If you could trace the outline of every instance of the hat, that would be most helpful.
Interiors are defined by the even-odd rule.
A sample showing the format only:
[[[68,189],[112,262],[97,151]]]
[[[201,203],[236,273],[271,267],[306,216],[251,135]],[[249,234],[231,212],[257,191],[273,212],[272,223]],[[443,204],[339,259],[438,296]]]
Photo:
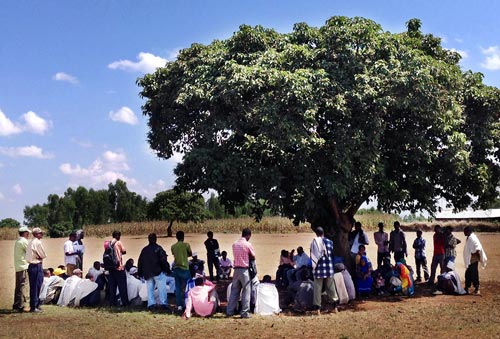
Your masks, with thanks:
[[[77,269],[73,270],[73,275],[82,274],[82,270],[80,269]]]
[[[62,274],[66,273],[66,271],[60,268],[56,268],[54,271],[54,275],[58,276]]]
[[[192,257],[197,257],[197,252],[193,252],[192,255]]]
[[[35,228],[33,228],[32,232],[35,236],[35,234],[43,233],[44,232],[40,229],[42,228],[37,227]]]
[[[454,270],[455,268],[455,263],[452,261],[448,261],[447,266],[448,269]]]
[[[132,275],[137,274],[138,270],[137,267],[131,267],[129,271],[129,274]]]
[[[27,226],[24,226],[20,227],[18,231],[24,233],[24,232],[28,232],[31,233],[31,232],[28,228]]]

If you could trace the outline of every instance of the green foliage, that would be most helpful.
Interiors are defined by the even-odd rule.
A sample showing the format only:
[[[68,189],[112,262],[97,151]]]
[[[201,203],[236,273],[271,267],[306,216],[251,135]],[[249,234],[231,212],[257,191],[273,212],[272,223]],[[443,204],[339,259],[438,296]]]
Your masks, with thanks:
[[[0,220],[0,228],[6,228],[8,227],[13,228],[17,228],[20,226],[20,222],[12,218],[7,218]]]
[[[61,223],[52,224],[48,226],[48,235],[52,238],[57,238],[66,236],[73,230],[73,226],[71,222],[59,222]]]
[[[81,186],[76,189],[68,188],[62,197],[56,194],[50,194],[47,198],[47,202],[42,205],[26,206],[24,210],[25,223],[31,227],[39,226],[48,228],[50,237],[66,236],[71,230],[82,228],[86,225],[95,224],[102,224],[111,222],[140,221],[146,220],[147,210],[147,200],[134,192],[129,191],[124,181],[118,180],[114,184],[110,183],[107,190],[97,190],[92,189],[88,190]]]
[[[188,221],[201,222],[207,217],[204,200],[201,195],[188,192],[181,192],[173,190],[167,190],[158,193],[148,207],[148,217],[152,220],[165,220],[171,222],[175,221],[180,222],[190,222]]]
[[[386,32],[375,22],[362,18],[331,17],[321,28],[311,27],[304,23],[296,24],[292,33],[281,34],[271,29],[243,25],[231,38],[206,45],[196,44],[181,51],[177,59],[138,80],[144,102],[143,112],[149,120],[148,141],[159,157],[168,158],[181,150],[185,155],[175,170],[178,188],[191,191],[217,190],[220,202],[228,209],[250,201],[258,217],[267,209],[294,219],[295,223],[310,221],[313,226],[326,226],[328,235],[336,235],[345,249],[346,236],[358,208],[370,198],[376,198],[382,211],[425,210],[434,213],[439,198],[444,198],[458,210],[473,204],[478,207],[494,199],[500,179],[499,163],[500,155],[500,90],[483,85],[481,74],[460,71],[459,54],[444,49],[439,38],[420,32],[421,21],[413,19],[407,23],[408,31],[397,34]]]

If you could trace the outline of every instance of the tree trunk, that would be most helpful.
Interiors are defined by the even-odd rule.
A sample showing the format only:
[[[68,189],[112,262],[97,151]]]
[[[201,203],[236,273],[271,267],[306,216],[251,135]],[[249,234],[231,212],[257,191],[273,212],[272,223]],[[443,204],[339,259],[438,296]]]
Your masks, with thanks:
[[[167,237],[173,237],[172,230],[173,221],[172,219],[169,223],[169,226],[167,228]]]
[[[314,229],[320,226],[324,229],[326,237],[332,240],[334,244],[334,255],[344,258],[344,264],[352,275],[355,269],[354,264],[351,258],[348,236],[354,224],[354,217],[350,214],[353,212],[344,213],[339,207],[338,203],[334,197],[328,203],[326,208],[328,216],[324,215],[322,219],[319,219],[311,222],[313,230]]]

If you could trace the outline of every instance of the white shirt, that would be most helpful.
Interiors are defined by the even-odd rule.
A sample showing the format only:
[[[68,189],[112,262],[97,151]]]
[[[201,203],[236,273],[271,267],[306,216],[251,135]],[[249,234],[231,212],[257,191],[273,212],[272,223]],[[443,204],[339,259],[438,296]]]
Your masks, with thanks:
[[[65,261],[65,265],[71,264],[76,265],[76,255],[66,255],[66,253],[71,253],[71,254],[75,252],[73,245],[73,243],[71,240],[67,240],[64,244]]]

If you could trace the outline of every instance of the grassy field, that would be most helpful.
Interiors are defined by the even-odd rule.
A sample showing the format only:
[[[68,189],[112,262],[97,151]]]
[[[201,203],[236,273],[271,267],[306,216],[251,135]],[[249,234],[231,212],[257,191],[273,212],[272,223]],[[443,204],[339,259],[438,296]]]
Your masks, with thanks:
[[[320,314],[296,315],[283,305],[284,312],[278,316],[265,317],[255,316],[251,319],[226,318],[223,313],[217,313],[214,317],[207,319],[195,317],[186,322],[176,315],[152,314],[140,309],[119,310],[105,307],[97,309],[77,309],[46,306],[43,314],[23,314],[11,313],[14,274],[11,260],[13,241],[0,241],[0,255],[7,259],[0,263],[1,274],[0,279],[0,338],[66,338],[70,337],[93,338],[97,337],[202,338],[215,334],[219,337],[258,338],[397,338],[401,337],[424,338],[434,337],[443,338],[491,338],[500,337],[500,320],[496,313],[500,300],[498,293],[500,289],[500,249],[498,245],[500,234],[482,232],[479,236],[486,250],[489,260],[487,268],[480,271],[482,296],[436,296],[424,285],[418,285],[415,297],[373,297],[363,300],[356,300],[336,313],[327,305]],[[256,250],[259,275],[270,274],[274,277],[280,250],[303,246],[307,252],[312,236],[311,231],[302,233],[272,234],[254,234],[251,240]],[[62,248],[65,239],[42,239],[49,253],[45,266],[55,266],[63,260]],[[84,241],[87,248],[84,264],[86,271],[91,262],[101,256],[103,238],[90,237]],[[126,258],[137,258],[141,248],[147,244],[146,235],[124,236],[123,241],[128,252]],[[205,253],[202,242],[206,237],[202,234],[187,234],[186,240],[204,259]],[[228,249],[233,241],[239,238],[238,234],[215,233],[223,249]],[[463,248],[463,243],[458,249],[459,256],[457,262],[458,270],[463,278],[464,270],[461,255]],[[159,243],[170,253],[170,245],[175,241],[170,238],[160,238]],[[368,247],[370,260],[375,261],[375,246],[372,242]],[[408,242],[413,241],[415,234],[407,232]],[[429,244],[432,233],[424,233]],[[464,240],[463,233],[456,233],[459,239]],[[413,265],[413,259],[410,255],[408,264]],[[219,290],[224,301],[223,286]],[[428,247],[427,254],[431,255],[432,250]],[[369,239],[374,239],[370,232]]]

